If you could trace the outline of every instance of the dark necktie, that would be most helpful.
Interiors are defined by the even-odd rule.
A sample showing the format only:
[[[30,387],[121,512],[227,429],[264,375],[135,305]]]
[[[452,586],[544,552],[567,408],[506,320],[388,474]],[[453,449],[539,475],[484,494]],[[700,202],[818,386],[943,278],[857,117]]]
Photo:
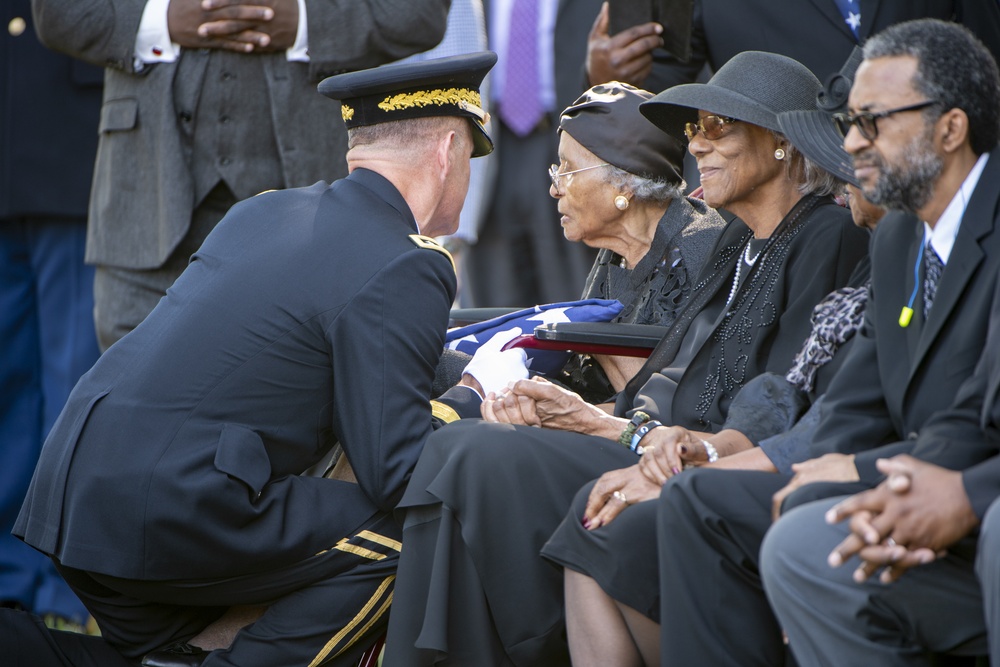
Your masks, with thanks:
[[[858,38],[861,19],[860,8],[860,0],[833,0],[837,6],[847,25],[852,32],[856,41]]]
[[[498,113],[508,127],[519,136],[527,136],[538,124],[545,113],[540,100],[538,42],[537,36],[539,0],[514,0],[511,11],[504,88]]]
[[[923,294],[924,316],[926,321],[933,303],[941,276],[944,269],[944,263],[929,243],[925,249],[924,258],[924,273]]]

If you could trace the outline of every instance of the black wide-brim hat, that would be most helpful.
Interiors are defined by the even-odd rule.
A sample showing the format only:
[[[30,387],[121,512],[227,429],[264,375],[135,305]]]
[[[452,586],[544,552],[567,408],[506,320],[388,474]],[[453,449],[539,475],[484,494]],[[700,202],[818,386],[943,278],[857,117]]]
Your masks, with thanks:
[[[816,99],[816,109],[808,111],[792,111],[779,114],[778,119],[781,130],[789,140],[806,158],[845,182],[860,187],[853,170],[853,160],[843,147],[844,137],[833,119],[832,113],[846,111],[848,96],[854,77],[863,57],[862,49],[856,46],[840,71],[828,78]]]
[[[782,132],[788,139],[807,159],[844,182],[861,187],[854,174],[852,157],[843,149],[844,138],[830,113],[818,110],[810,111],[792,111],[783,113],[778,116],[779,123]]]
[[[733,118],[779,132],[778,114],[789,111],[814,109],[816,97],[821,88],[820,82],[810,70],[796,60],[777,54],[758,51],[747,51],[738,54],[723,65],[707,83],[684,84],[668,88],[640,106],[640,110],[644,116],[664,131],[678,138],[684,137],[685,123],[697,121],[698,110]]]
[[[473,158],[486,155],[493,151],[493,142],[485,128],[490,116],[483,109],[479,89],[484,78],[497,61],[497,55],[492,52],[479,52],[470,54],[406,63],[384,65],[380,67],[332,76],[319,83],[318,90],[323,95],[341,101],[343,120],[348,128],[371,125],[398,120],[442,116],[468,117],[473,127]]]

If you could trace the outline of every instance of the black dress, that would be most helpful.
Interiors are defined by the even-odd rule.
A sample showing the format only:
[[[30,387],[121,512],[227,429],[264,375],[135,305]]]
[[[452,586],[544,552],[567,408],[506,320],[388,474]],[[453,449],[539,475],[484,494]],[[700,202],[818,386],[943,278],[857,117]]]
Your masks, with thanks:
[[[446,427],[429,438],[400,506],[406,513],[402,553],[387,644],[386,663],[398,667],[438,664],[471,665],[569,665],[564,633],[561,570],[539,557],[539,551],[563,518],[578,487],[607,471],[635,464],[635,455],[611,440],[563,431],[466,421]],[[731,309],[726,307],[737,263],[752,235],[739,220],[728,225],[712,255],[718,259],[701,274],[692,303],[700,310],[692,316],[682,313],[665,338],[682,326],[676,353],[693,359],[669,397],[646,391],[661,388],[647,380],[635,396],[658,418],[694,426],[706,417],[721,426],[727,401],[704,395],[706,386],[728,387],[771,368],[786,371],[807,333],[812,308],[832,290],[844,284],[867,248],[867,235],[853,226],[848,212],[828,200],[806,197],[786,218],[735,291]],[[739,378],[724,364],[746,355]],[[703,312],[716,314],[706,327],[698,318]],[[721,373],[727,376],[726,385],[710,378]],[[714,408],[703,412],[702,402]]]

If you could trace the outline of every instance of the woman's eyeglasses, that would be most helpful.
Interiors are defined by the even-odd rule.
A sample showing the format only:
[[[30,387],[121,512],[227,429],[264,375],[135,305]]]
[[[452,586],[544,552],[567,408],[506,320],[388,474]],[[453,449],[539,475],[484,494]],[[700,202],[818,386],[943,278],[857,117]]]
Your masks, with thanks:
[[[548,171],[551,181],[556,190],[561,190],[561,179],[565,177],[567,186],[571,180],[572,175],[580,172],[610,165],[607,163],[602,163],[566,172],[558,172],[559,166],[555,164],[551,165]]]
[[[696,122],[689,122],[685,124],[684,131],[689,141],[693,140],[700,131],[706,139],[714,141],[724,136],[729,125],[738,122],[735,118],[717,115],[708,115],[701,118]]]
[[[878,136],[877,120],[899,113],[920,110],[938,104],[938,101],[932,100],[879,112],[865,111],[854,115],[843,113],[832,114],[834,119],[843,135],[846,136],[852,125],[857,127],[860,134],[868,141],[875,141]]]

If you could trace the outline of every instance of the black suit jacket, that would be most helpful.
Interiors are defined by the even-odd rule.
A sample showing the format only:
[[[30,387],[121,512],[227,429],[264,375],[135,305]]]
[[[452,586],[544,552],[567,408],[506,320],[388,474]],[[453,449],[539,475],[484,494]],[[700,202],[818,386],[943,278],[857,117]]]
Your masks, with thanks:
[[[770,0],[694,0],[691,61],[682,64],[662,52],[657,54],[657,64],[644,86],[655,93],[676,84],[693,81],[706,63],[715,71],[738,53],[748,50],[770,51],[794,58],[812,70],[821,81],[839,70],[857,44],[892,24],[918,18],[936,18],[963,23],[979,36],[996,57],[1000,60],[1000,6],[993,0],[860,0],[862,21],[856,41],[833,0],[795,0],[787,3]]]
[[[423,247],[411,211],[394,186],[372,171],[360,170],[334,184],[266,193],[236,205],[209,236],[188,267],[142,324],[109,349],[79,382],[45,444],[14,533],[67,566],[133,579],[208,578],[263,570],[326,550],[377,512],[389,512],[398,501],[434,422],[428,398],[456,288],[453,265],[445,253]],[[338,440],[357,475],[358,484],[298,475],[321,459]],[[440,399],[462,414],[478,416],[478,398],[464,387]]]
[[[103,70],[51,51],[42,46],[35,33],[29,0],[6,0],[0,9],[0,111],[0,220],[21,216],[52,216],[85,218],[97,145],[97,131],[102,89]],[[25,31],[18,35],[12,34],[8,27],[19,19],[25,23]]]
[[[903,329],[897,320],[914,287],[914,267],[923,234],[923,224],[910,214],[891,213],[880,223],[873,238],[871,293],[862,326],[840,371],[832,381],[823,404],[821,418],[810,452],[813,457],[829,452],[853,453],[862,481],[875,482],[880,476],[874,466],[875,459],[911,450],[920,431],[932,414],[949,406],[963,383],[972,375],[984,348],[991,302],[1000,262],[1000,149],[993,150],[970,200],[927,321],[923,322],[918,305],[911,325]],[[886,448],[876,447],[888,443],[896,443]]]
[[[986,344],[974,375],[963,384],[950,408],[935,414],[921,431],[912,455],[925,461],[963,472],[963,480],[967,494],[977,515],[982,518],[988,508],[1000,495],[1000,398],[1000,282],[998,280],[990,310]]]

